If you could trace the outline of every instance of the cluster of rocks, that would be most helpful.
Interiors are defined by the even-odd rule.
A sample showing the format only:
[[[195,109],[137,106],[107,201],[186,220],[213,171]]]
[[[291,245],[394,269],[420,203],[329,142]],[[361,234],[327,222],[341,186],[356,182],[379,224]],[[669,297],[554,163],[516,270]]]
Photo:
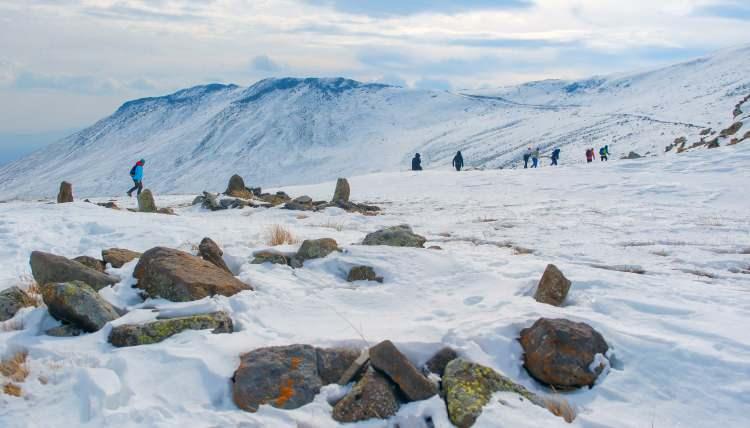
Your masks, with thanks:
[[[156,205],[153,194],[150,189],[145,189],[137,196],[138,210],[128,210],[134,212],[155,213],[172,215],[176,215],[173,209],[168,207],[162,208],[158,208]],[[57,203],[69,203],[74,202],[73,192],[71,183],[64,181],[61,183],[57,198]],[[106,208],[117,210],[121,209],[113,200],[105,203],[97,203],[96,205]],[[85,202],[91,202],[87,198]]]
[[[375,215],[380,212],[380,208],[376,206],[359,203],[355,203],[350,201],[351,188],[347,180],[340,177],[337,181],[333,197],[330,201],[314,201],[308,196],[301,196],[286,203],[283,208],[288,210],[307,211],[319,211],[327,208],[334,207],[342,209],[348,212],[359,213],[365,215]]]
[[[19,287],[13,286],[0,291],[0,323],[9,320],[14,317],[19,310],[25,307],[34,306],[36,303],[32,297]]]
[[[260,264],[267,263],[288,265],[293,268],[299,268],[303,267],[305,261],[315,259],[324,258],[333,253],[342,251],[335,240],[330,238],[320,238],[322,239],[304,240],[297,252],[292,254],[278,252],[271,250],[265,250],[254,253],[252,264]]]

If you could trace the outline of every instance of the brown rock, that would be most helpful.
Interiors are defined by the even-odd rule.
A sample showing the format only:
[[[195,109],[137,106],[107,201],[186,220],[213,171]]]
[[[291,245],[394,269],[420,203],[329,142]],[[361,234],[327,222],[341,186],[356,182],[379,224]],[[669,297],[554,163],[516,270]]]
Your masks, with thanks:
[[[227,189],[225,192],[226,195],[239,198],[246,199],[252,199],[253,195],[251,191],[246,188],[244,181],[242,177],[238,175],[233,175],[230,179]]]
[[[333,197],[331,202],[339,202],[337,201],[345,202],[349,202],[350,196],[350,186],[348,182],[345,178],[338,178],[337,182]]]
[[[538,285],[534,297],[536,301],[556,306],[561,306],[566,298],[570,288],[571,283],[554,264],[549,264],[546,269]]]
[[[354,266],[350,271],[347,277],[347,282],[364,281],[374,281],[382,283],[383,281],[383,277],[377,275],[373,268],[369,266]]]
[[[446,366],[453,360],[459,357],[456,351],[449,347],[444,347],[439,351],[425,364],[425,368],[430,372],[438,375],[442,377],[444,373]]]
[[[395,346],[392,342],[386,340],[371,348],[369,352],[370,357],[370,361],[373,367],[385,373],[393,382],[397,384],[404,395],[410,401],[418,401],[426,399],[436,394],[437,390],[436,386],[417,370],[412,364]]]
[[[214,241],[207,237],[200,242],[199,247],[199,254],[204,260],[208,261],[229,273],[232,273],[222,258],[223,252],[218,245]]]
[[[286,265],[290,263],[290,259],[287,255],[272,251],[265,250],[267,251],[261,251],[254,253],[254,258],[250,264],[262,264],[266,263]]]
[[[30,264],[33,276],[37,284],[43,285],[49,283],[58,283],[74,281],[82,281],[98,291],[102,288],[119,282],[118,278],[103,273],[90,268],[78,262],[63,257],[48,253],[36,251],[31,253]]]
[[[74,202],[72,187],[72,184],[64,181],[60,185],[60,189],[57,198],[57,203],[69,203]]]
[[[338,382],[342,376],[352,365],[361,354],[360,350],[348,348],[316,348],[317,355],[318,373],[322,381],[323,385],[333,384]]]
[[[90,268],[103,273],[105,272],[105,264],[104,262],[93,257],[87,256],[80,256],[73,259],[72,260],[82,264]]]
[[[129,262],[142,256],[142,253],[137,252],[125,249],[115,248],[108,249],[102,250],[102,258],[105,264],[109,263],[115,268],[120,268]]]
[[[385,419],[396,414],[399,405],[396,391],[387,378],[375,370],[369,369],[349,393],[334,406],[332,416],[334,420],[344,423],[363,421],[370,419]]]

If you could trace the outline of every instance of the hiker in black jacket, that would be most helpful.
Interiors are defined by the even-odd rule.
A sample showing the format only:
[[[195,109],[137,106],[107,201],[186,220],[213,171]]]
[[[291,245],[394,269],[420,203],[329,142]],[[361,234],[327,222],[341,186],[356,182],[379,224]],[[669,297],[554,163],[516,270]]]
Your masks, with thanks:
[[[412,171],[420,171],[422,170],[421,161],[421,157],[419,153],[418,154],[417,152],[412,160]]]
[[[457,171],[461,171],[461,170],[464,165],[464,163],[462,155],[460,151],[459,150],[453,159],[453,165],[456,169]]]

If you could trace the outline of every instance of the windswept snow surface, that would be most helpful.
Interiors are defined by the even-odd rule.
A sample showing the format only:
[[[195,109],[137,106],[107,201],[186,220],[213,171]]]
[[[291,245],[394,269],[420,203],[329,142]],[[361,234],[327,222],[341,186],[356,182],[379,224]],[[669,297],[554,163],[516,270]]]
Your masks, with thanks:
[[[420,151],[426,168],[449,167],[457,149],[463,152],[467,167],[497,168],[518,166],[523,151],[529,146],[540,147],[545,154],[560,146],[564,163],[584,162],[586,148],[608,145],[616,158],[635,151],[641,154],[664,155],[664,147],[683,135],[692,143],[700,139],[699,132],[710,127],[716,132],[731,125],[733,107],[750,93],[750,47],[722,51],[713,56],[658,70],[573,81],[545,81],[507,88],[457,93],[422,91],[375,84],[365,84],[346,79],[267,79],[247,88],[215,84],[183,90],[168,96],[131,101],[107,118],[49,148],[0,169],[0,199],[53,197],[61,181],[70,181],[79,196],[120,195],[131,186],[127,172],[139,158],[146,158],[145,185],[160,194],[194,192],[223,186],[225,174],[240,173],[249,185],[276,186],[319,182],[346,176],[408,169],[412,155]]]
[[[540,394],[552,393],[531,379],[523,369],[519,332],[542,316],[587,322],[603,334],[611,348],[609,372],[591,389],[562,394],[579,412],[572,426],[544,411],[499,393],[485,409],[476,427],[649,427],[750,426],[750,233],[750,204],[742,193],[749,185],[750,144],[744,144],[670,157],[525,170],[375,174],[352,178],[353,199],[380,204],[386,210],[382,216],[366,217],[332,209],[300,218],[297,211],[250,209],[211,213],[195,207],[177,208],[178,216],[117,212],[81,202],[60,205],[29,201],[0,204],[0,287],[12,286],[29,273],[28,256],[35,249],[69,256],[98,255],[102,248],[117,246],[142,251],[159,244],[191,251],[205,235],[222,245],[227,262],[241,280],[254,284],[258,291],[188,303],[140,302],[131,287],[135,261],[111,272],[124,280],[100,294],[131,311],[115,324],[144,321],[157,316],[149,307],[171,315],[220,309],[229,311],[239,330],[233,334],[188,331],[155,345],[116,349],[105,341],[111,327],[79,338],[50,338],[39,333],[55,323],[42,308],[24,311],[11,322],[23,325],[23,331],[0,331],[0,356],[23,349],[29,351],[30,377],[22,384],[23,398],[0,395],[0,427],[213,427],[336,427],[327,399],[341,395],[342,387],[326,387],[314,403],[290,412],[264,407],[255,415],[241,411],[232,402],[229,381],[242,353],[262,346],[297,344],[366,346],[390,338],[418,364],[444,345],[454,346],[464,357],[492,367]],[[272,224],[284,224],[302,238],[334,237],[346,251],[306,263],[303,269],[249,264],[252,252],[265,248],[265,233]],[[365,234],[381,227],[408,223],[442,250],[358,246]],[[404,406],[392,420],[361,423],[357,427],[424,427],[423,418],[430,415],[437,427],[450,427],[443,404],[437,398]],[[547,263],[554,263],[574,282],[566,304],[559,308],[537,303],[530,297]],[[346,269],[357,264],[370,264],[386,278],[384,284],[345,282]],[[317,199],[331,197],[333,182],[286,189],[292,195],[308,194]],[[160,206],[189,202],[193,196],[156,197]]]

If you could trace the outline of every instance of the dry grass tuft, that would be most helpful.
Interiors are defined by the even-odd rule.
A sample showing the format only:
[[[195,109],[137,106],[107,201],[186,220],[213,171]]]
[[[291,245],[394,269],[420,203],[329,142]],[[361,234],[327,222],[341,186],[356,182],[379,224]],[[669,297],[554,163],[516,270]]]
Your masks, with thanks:
[[[345,228],[344,224],[342,223],[336,223],[329,220],[324,224],[316,225],[316,227],[326,228],[335,230],[340,232],[344,230]]]
[[[28,354],[26,351],[21,351],[14,354],[9,358],[0,361],[0,374],[5,377],[15,382],[23,382],[29,374],[29,370],[26,365],[26,362]]]
[[[28,275],[22,275],[19,279],[19,288],[24,291],[26,295],[23,300],[24,307],[38,307],[42,305],[42,295],[40,287],[33,278],[32,276]]]
[[[22,393],[21,387],[12,383],[6,383],[3,387],[3,392],[7,395],[18,397],[21,397]]]
[[[295,244],[301,242],[290,230],[285,227],[281,225],[274,225],[269,228],[267,235],[267,244],[271,246],[277,246],[287,244]]]
[[[299,220],[303,220],[309,218],[309,216],[304,214],[300,214],[296,216],[296,219]]]
[[[556,416],[561,417],[568,423],[572,423],[576,416],[576,412],[574,408],[570,405],[568,401],[561,397],[556,395],[552,398],[546,398],[544,401],[545,406],[550,412]]]

